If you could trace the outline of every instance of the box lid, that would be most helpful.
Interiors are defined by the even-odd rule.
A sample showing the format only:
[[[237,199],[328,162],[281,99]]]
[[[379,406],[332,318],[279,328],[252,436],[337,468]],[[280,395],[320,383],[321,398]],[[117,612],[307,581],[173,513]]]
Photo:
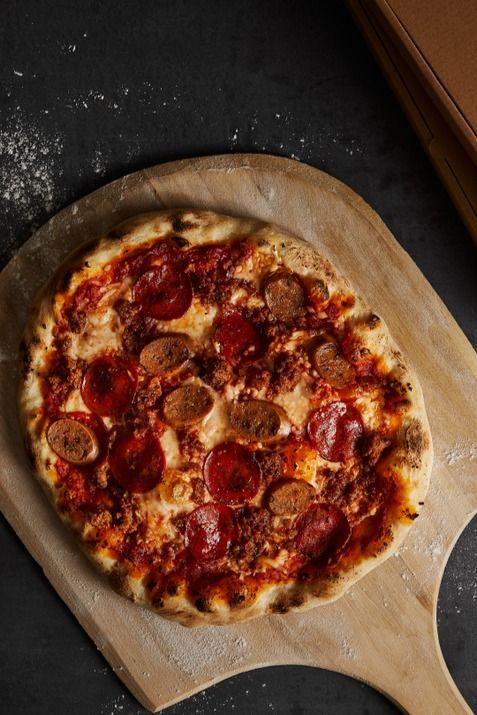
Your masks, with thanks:
[[[401,46],[401,52],[411,64],[441,107],[441,112],[477,163],[477,2],[473,0],[459,0],[455,2],[443,0],[370,0],[368,7],[379,14]]]

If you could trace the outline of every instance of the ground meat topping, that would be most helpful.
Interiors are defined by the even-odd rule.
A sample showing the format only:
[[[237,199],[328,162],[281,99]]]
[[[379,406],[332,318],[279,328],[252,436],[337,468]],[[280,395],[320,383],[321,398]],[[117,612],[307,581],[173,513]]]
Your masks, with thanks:
[[[46,378],[46,382],[54,397],[57,404],[63,403],[71,391],[80,387],[84,369],[86,365],[85,361],[79,359],[76,360],[63,353],[57,355],[50,371]]]
[[[269,484],[273,481],[282,477],[284,473],[285,460],[280,452],[268,451],[264,450],[255,452],[255,456],[262,470],[262,478],[265,484]]]
[[[259,393],[263,389],[268,390],[272,375],[271,371],[267,363],[261,362],[255,362],[248,365],[244,365],[240,373],[243,378],[244,385],[247,390],[252,390]]]
[[[342,509],[351,523],[356,523],[371,513],[376,506],[380,504],[384,496],[380,480],[374,472],[367,470],[339,470],[330,474],[325,480],[319,498],[324,501],[336,504]]]
[[[373,432],[365,437],[363,441],[363,446],[362,448],[363,454],[371,466],[375,466],[381,457],[383,453],[392,443],[392,441],[389,437],[378,432]]]
[[[177,430],[177,436],[181,453],[188,461],[201,463],[202,462],[206,452],[205,447],[199,438],[197,429],[191,428],[187,429],[183,429]]]
[[[283,352],[275,358],[272,376],[270,385],[267,391],[267,397],[272,398],[282,393],[292,391],[297,385],[302,377],[304,368],[302,360],[297,353]]]
[[[264,551],[266,544],[272,525],[270,516],[267,510],[262,508],[256,507],[246,506],[237,511],[237,522],[239,527],[240,535],[239,539],[232,548],[232,553],[239,561],[243,560],[249,563],[261,555]]]
[[[204,382],[211,386],[215,390],[220,391],[232,379],[233,373],[232,368],[227,361],[219,357],[212,357],[204,360],[201,365],[200,376]]]
[[[147,410],[159,410],[160,406],[160,399],[162,395],[162,388],[160,379],[154,376],[146,385],[138,390],[134,399],[134,407],[136,411],[141,412]]]

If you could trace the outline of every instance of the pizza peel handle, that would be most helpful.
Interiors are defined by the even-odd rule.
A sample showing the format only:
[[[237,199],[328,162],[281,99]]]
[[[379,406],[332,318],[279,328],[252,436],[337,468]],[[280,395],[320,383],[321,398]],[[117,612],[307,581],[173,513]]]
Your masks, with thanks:
[[[459,533],[477,509],[475,414],[467,398],[477,381],[477,360],[471,346],[429,284],[377,216],[356,194],[332,177],[293,161],[266,156],[230,155],[175,162],[132,174],[103,188],[62,211],[30,238],[0,277],[0,310],[11,318],[0,324],[0,480],[0,507],[47,576],[121,678],[141,702],[151,710],[159,710],[229,676],[263,665],[298,663],[336,670],[370,683],[412,714],[470,712],[448,674],[437,640],[435,614],[438,589],[446,559]],[[188,629],[165,620],[117,596],[84,559],[33,481],[18,430],[15,406],[18,344],[30,303],[43,282],[84,239],[104,233],[122,219],[146,211],[186,205],[273,222],[313,243],[349,280],[382,317],[414,367],[422,384],[433,436],[435,457],[430,489],[424,508],[399,552],[375,569],[333,603],[304,612],[266,617],[234,626]]]

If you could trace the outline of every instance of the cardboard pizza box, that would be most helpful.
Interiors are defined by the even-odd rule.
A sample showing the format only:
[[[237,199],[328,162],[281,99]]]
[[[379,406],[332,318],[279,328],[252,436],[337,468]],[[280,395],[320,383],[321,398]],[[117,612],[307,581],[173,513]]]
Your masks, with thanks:
[[[470,233],[477,243],[477,3],[473,0],[419,0],[348,0],[347,4],[447,189]]]

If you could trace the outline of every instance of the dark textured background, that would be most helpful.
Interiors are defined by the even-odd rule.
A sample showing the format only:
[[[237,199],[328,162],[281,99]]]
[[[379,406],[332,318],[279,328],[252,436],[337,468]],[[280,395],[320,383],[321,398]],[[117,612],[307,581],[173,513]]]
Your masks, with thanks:
[[[436,289],[470,339],[477,343],[477,252],[349,16],[340,3],[265,1],[208,2],[126,1],[3,1],[0,29],[0,261],[3,266],[34,229],[62,207],[112,179],[145,166],[177,158],[233,151],[256,151],[294,157],[333,174],[356,190],[375,208]],[[4,713],[130,715],[144,712],[127,692],[48,583],[4,519],[0,523],[0,711]],[[371,688],[343,676],[312,668],[280,667],[251,672],[218,685],[168,710],[168,715],[227,713],[394,713],[398,710]],[[476,568],[477,522],[465,530],[449,561],[439,598],[439,632],[447,664],[468,701],[477,708],[477,579]]]

